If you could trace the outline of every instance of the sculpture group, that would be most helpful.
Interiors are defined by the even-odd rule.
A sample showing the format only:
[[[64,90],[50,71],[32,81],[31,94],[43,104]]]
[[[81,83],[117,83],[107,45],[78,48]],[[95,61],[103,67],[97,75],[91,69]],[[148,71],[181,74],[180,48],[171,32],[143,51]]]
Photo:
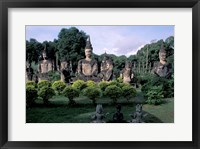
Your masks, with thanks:
[[[76,76],[71,76],[72,70],[70,62],[67,59],[61,62],[59,67],[60,77],[61,80],[66,83],[74,83],[72,82],[79,79],[85,81],[92,80],[96,82],[105,81],[109,81],[113,79],[113,70],[114,64],[111,58],[105,53],[102,61],[100,67],[100,74],[98,71],[98,64],[96,60],[92,58],[92,52],[93,48],[89,37],[86,42],[85,53],[85,58],[78,61],[78,65],[77,69]],[[54,70],[54,67],[52,62],[47,59],[46,47],[45,47],[42,53],[42,61],[39,62],[38,67],[38,71],[36,75],[35,73],[35,81],[45,80],[49,80],[49,78],[48,73]],[[162,44],[162,46],[159,53],[159,57],[160,61],[156,63],[152,70],[152,73],[156,74],[157,76],[164,77],[168,78],[171,74],[171,69],[169,65],[167,64],[166,59],[166,52],[163,46]],[[132,70],[132,63],[128,61],[127,61],[125,65],[125,68],[121,71],[120,75],[123,80],[124,83],[131,83],[134,77],[134,73]],[[26,79],[29,80],[33,80],[33,76],[34,74],[32,68],[27,66],[26,71]]]

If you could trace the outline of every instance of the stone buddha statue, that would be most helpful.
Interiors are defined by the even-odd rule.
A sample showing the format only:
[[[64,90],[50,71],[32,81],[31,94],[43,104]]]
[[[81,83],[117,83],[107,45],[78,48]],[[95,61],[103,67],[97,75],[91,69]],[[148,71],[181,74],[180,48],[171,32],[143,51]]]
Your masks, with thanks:
[[[144,123],[144,122],[143,118],[147,115],[144,115],[142,108],[142,104],[137,104],[136,107],[136,111],[132,114],[129,115],[133,118],[132,119],[130,122],[131,123]]]
[[[96,60],[92,58],[92,49],[93,51],[92,45],[90,41],[90,38],[88,38],[86,43],[85,52],[85,59],[82,59],[78,61],[78,66],[77,71],[78,75],[78,79],[85,80],[83,81],[91,80],[95,81],[99,80],[97,76],[98,72],[98,65]]]
[[[39,63],[38,67],[39,77],[38,75],[39,81],[42,80],[49,80],[48,73],[49,72],[53,70],[53,66],[52,62],[47,59],[46,47],[45,45],[44,51],[43,49],[42,56],[43,60]]]
[[[153,68],[152,73],[160,77],[162,77],[169,78],[171,75],[171,66],[168,62],[167,64],[166,57],[166,52],[162,43],[161,48],[159,52],[159,57],[160,61],[155,63]]]
[[[105,118],[105,114],[103,112],[103,108],[101,104],[98,104],[96,107],[96,111],[94,115],[92,116],[91,117],[92,121],[93,119],[92,123],[105,123],[105,121],[103,119]]]
[[[63,60],[60,64],[60,69],[61,77],[61,81],[65,82],[66,83],[70,83],[71,79],[71,71],[69,63],[66,59],[64,62]]]
[[[104,81],[108,81],[112,80],[113,72],[113,63],[111,58],[110,58],[105,52],[104,57],[101,64],[101,73],[99,74],[100,78]]]
[[[132,71],[132,63],[127,61],[126,62],[125,67],[121,72],[120,77],[122,77],[124,83],[131,83],[132,80],[134,76],[134,73]]]

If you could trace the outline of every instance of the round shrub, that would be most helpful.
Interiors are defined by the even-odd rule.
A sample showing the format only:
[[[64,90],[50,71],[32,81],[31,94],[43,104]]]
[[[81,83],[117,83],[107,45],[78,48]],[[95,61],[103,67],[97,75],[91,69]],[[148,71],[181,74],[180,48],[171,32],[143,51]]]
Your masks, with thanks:
[[[29,107],[31,107],[34,103],[37,98],[38,94],[37,96],[37,91],[35,87],[36,86],[31,85],[27,85],[29,86],[26,86],[26,105]]]
[[[117,85],[112,85],[108,86],[105,90],[105,95],[111,98],[115,104],[117,102],[117,98],[121,96],[122,92],[121,88],[116,86]]]
[[[79,96],[80,92],[77,88],[71,86],[67,86],[67,88],[66,86],[62,93],[63,95],[69,99],[69,104],[75,104],[75,101],[73,100],[74,98]]]
[[[129,85],[126,85],[122,87],[122,94],[127,100],[128,102],[129,100],[129,99],[136,96],[136,89],[133,87]]]
[[[93,87],[88,87],[83,90],[83,95],[89,97],[87,98],[91,99],[94,105],[96,104],[96,99],[100,97],[101,95],[101,90],[99,88],[92,86]]]
[[[122,88],[125,86],[130,86],[128,87],[132,86],[128,83],[119,83],[119,87]]]
[[[103,91],[105,91],[106,87],[110,84],[106,81],[102,81],[98,83],[98,87]]]
[[[38,82],[38,86],[39,90],[44,87],[51,87],[51,83],[49,81],[45,80],[42,80]]]
[[[38,85],[33,81],[27,81],[26,84],[26,86],[31,86],[36,87]]]
[[[114,85],[118,86],[119,84],[120,83],[116,81],[118,80],[112,80],[114,81],[110,81],[108,84],[110,87],[110,85]]]
[[[48,104],[49,103],[49,99],[53,97],[55,94],[55,90],[54,92],[53,88],[45,86],[43,87],[39,90],[38,94],[43,100],[44,104]]]
[[[95,87],[96,85],[96,83],[94,81],[90,80],[89,79],[86,83],[87,87]]]
[[[146,103],[151,104],[158,105],[162,103],[162,100],[164,96],[163,90],[163,86],[153,86],[147,93],[147,98]]]
[[[87,87],[86,83],[82,80],[77,80],[72,84],[72,88],[73,87],[79,90],[80,91]]]
[[[66,86],[66,84],[62,81],[58,80],[60,81],[55,81],[52,85],[52,87],[58,95],[60,95],[62,91],[63,91]]]

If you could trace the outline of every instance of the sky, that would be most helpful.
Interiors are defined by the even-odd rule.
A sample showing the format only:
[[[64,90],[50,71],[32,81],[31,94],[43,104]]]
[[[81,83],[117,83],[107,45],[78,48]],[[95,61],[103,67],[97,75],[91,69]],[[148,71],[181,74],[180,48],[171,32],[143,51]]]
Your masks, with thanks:
[[[88,35],[90,36],[90,39],[93,47],[93,51],[94,53],[99,55],[105,53],[105,52],[109,54],[114,54],[118,56],[123,55],[128,56],[136,54],[138,50],[142,48],[145,45],[150,43],[154,40],[158,40],[163,39],[164,41],[167,37],[172,36],[174,36],[174,26],[166,26],[162,25],[150,26],[123,26],[119,25],[121,26],[73,26],[83,31]],[[47,41],[53,41],[54,39],[58,39],[58,35],[61,29],[64,28],[68,28],[73,27],[71,26],[26,26],[26,40],[30,40],[30,38],[33,38],[40,42]]]

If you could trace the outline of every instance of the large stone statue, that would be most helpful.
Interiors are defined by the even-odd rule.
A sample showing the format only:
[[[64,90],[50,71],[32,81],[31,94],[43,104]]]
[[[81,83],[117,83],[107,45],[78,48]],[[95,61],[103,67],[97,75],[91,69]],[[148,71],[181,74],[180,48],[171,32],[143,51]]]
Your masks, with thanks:
[[[99,76],[103,81],[108,81],[112,80],[113,74],[113,63],[111,58],[105,53],[104,57],[101,64],[101,74],[100,72]]]
[[[116,107],[117,111],[116,112],[113,116],[113,122],[116,123],[121,123],[126,122],[124,119],[123,113],[121,111],[121,105],[118,104]]]
[[[78,79],[80,79],[86,81],[88,80],[99,81],[99,78],[97,77],[98,73],[98,65],[96,60],[94,59],[92,59],[92,50],[93,50],[90,40],[90,38],[88,38],[86,43],[85,52],[85,57],[86,55],[85,59],[83,59],[79,60],[78,65],[77,71],[78,75]]]
[[[61,81],[65,82],[66,83],[70,83],[71,81],[71,69],[68,61],[66,60],[67,61],[62,61],[60,64],[60,69],[61,77]]]
[[[125,67],[122,71],[120,75],[120,77],[122,77],[124,83],[131,83],[132,80],[134,76],[134,73],[132,71],[132,63],[127,61],[126,62]]]
[[[159,57],[160,61],[154,64],[154,66],[152,72],[158,76],[161,77],[170,78],[172,70],[171,72],[171,66],[168,62],[167,64],[166,57],[166,52],[164,48],[163,43],[159,52]]]
[[[38,75],[39,81],[42,80],[49,80],[48,72],[52,71],[53,69],[53,63],[47,59],[46,47],[45,45],[44,51],[43,49],[42,56],[43,60],[39,63],[38,68],[38,73],[39,73]]]

